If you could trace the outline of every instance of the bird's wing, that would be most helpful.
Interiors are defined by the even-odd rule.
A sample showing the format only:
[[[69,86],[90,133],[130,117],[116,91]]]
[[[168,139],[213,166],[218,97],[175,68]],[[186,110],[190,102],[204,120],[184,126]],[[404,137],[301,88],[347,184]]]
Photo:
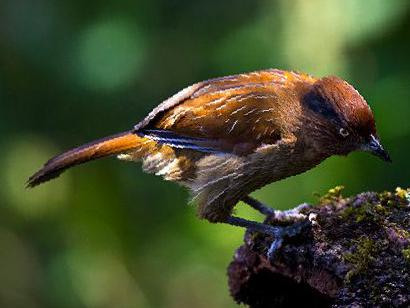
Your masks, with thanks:
[[[262,144],[269,144],[277,142],[281,137],[281,128],[276,120],[283,111],[284,104],[277,104],[280,99],[288,99],[285,93],[289,86],[298,82],[313,83],[315,79],[307,75],[277,70],[267,70],[244,74],[231,76],[205,81],[194,85],[183,90],[161,104],[156,108],[142,121],[135,126],[136,133],[176,148],[186,148],[204,152],[225,152],[248,153]]]

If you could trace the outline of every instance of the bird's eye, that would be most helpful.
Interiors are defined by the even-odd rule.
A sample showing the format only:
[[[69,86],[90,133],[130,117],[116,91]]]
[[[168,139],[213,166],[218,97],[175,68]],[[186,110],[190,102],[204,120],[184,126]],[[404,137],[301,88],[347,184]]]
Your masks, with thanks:
[[[348,130],[344,128],[340,128],[339,130],[339,134],[343,137],[345,138],[349,135],[349,131]]]

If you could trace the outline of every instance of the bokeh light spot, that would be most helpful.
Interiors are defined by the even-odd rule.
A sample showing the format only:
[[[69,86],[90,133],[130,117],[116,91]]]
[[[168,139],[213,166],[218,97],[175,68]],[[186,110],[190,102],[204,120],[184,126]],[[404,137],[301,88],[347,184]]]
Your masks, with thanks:
[[[347,48],[364,39],[369,38],[376,33],[380,34],[380,30],[385,31],[393,25],[395,20],[403,12],[404,1],[397,1],[389,2],[381,0],[374,0],[370,6],[368,2],[351,0],[343,1],[332,0],[297,1],[293,2],[281,0],[284,14],[291,22],[284,24],[282,39],[282,44],[289,66],[295,69],[309,72],[315,75],[322,75],[335,74],[348,76],[347,57]]]
[[[144,44],[143,36],[136,26],[131,23],[118,19],[120,20],[109,20],[92,25],[81,32],[78,38],[75,55],[74,70],[75,71],[74,78],[80,82],[85,87],[95,90],[114,90],[127,85],[139,74],[146,54]]]
[[[27,136],[15,137],[11,143],[5,145],[3,160],[1,161],[2,175],[2,184],[3,194],[10,205],[19,213],[29,217],[40,217],[48,214],[55,213],[57,209],[63,207],[68,191],[68,178],[64,177],[60,180],[53,182],[31,189],[26,189],[25,184],[29,176],[39,169],[45,161],[55,154],[56,150],[46,141],[38,137],[25,135]]]

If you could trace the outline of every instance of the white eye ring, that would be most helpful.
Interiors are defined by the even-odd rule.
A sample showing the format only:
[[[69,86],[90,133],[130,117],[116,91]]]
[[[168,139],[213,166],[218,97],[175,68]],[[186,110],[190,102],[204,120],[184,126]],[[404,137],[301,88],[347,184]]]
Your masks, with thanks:
[[[343,137],[347,137],[349,135],[349,131],[348,130],[344,128],[340,128],[339,130],[339,134]]]

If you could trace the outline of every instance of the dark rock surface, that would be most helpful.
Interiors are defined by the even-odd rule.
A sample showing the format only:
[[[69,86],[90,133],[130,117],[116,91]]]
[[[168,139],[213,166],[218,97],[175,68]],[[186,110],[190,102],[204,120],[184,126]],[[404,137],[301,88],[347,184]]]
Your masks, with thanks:
[[[245,242],[237,251],[228,269],[230,291],[236,302],[255,307],[410,307],[410,192],[399,188],[394,193],[388,192],[379,193],[369,192],[348,198],[343,198],[341,194],[342,187],[337,187],[321,198],[318,205],[305,205],[288,212],[277,213],[274,217],[268,218],[266,222],[275,225],[288,225],[307,218],[312,223],[295,237],[286,239],[278,252],[269,260],[267,253],[273,238],[267,235],[246,233]]]

